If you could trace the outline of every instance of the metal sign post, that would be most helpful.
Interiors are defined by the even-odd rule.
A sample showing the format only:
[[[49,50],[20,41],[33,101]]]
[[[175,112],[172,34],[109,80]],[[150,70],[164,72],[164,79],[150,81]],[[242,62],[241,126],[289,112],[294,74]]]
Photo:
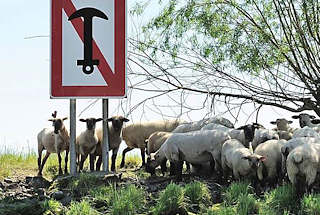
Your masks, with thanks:
[[[70,99],[70,172],[72,176],[76,175],[76,152],[75,148],[76,136],[76,99]]]
[[[108,120],[107,122],[108,116],[108,99],[102,99],[102,103],[103,117],[103,135],[102,152],[103,170],[104,172],[108,173],[109,171],[109,149],[108,132]]]

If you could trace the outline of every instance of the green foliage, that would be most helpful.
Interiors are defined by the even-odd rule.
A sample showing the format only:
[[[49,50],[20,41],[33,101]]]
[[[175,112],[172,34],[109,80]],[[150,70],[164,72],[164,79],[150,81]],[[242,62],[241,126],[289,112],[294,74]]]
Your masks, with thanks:
[[[191,205],[192,204],[198,205],[203,204],[208,206],[210,202],[211,198],[210,192],[206,184],[197,181],[185,185],[185,196]]]
[[[236,206],[236,208],[237,214],[242,215],[252,214],[256,214],[256,213],[258,209],[257,205],[256,200],[252,194],[243,194],[238,197],[238,202]]]
[[[44,201],[42,206],[44,211],[43,215],[62,215],[63,213],[63,207],[61,203],[57,201],[50,199],[51,200],[46,200]]]
[[[299,204],[297,204],[297,196],[294,188],[291,184],[288,184],[278,187],[265,195],[265,201],[261,203],[260,212],[262,214],[279,214],[281,215],[286,211],[293,213],[295,213],[298,208]]]
[[[227,206],[221,206],[219,205],[218,207],[214,207],[210,208],[204,213],[202,214],[205,215],[235,215],[237,214],[234,208],[229,206],[225,207]]]
[[[101,180],[98,176],[90,174],[91,173],[81,173],[78,178],[74,178],[70,183],[68,186],[74,194],[75,192],[81,196],[83,196],[87,195],[89,190],[99,185],[100,182],[101,184]]]
[[[116,188],[112,185],[107,185],[109,186],[103,186],[99,187],[89,190],[89,194],[93,197],[93,200],[96,206],[96,207],[100,208],[102,207],[107,208],[112,206],[114,198],[116,192]]]
[[[159,199],[153,212],[154,212],[155,215],[169,214],[173,214],[179,210],[180,209],[185,207],[184,200],[184,192],[182,187],[173,183],[170,183],[166,188],[160,195]]]
[[[223,198],[226,205],[231,206],[236,205],[239,201],[239,199],[245,197],[243,196],[248,196],[248,195],[253,193],[253,191],[252,187],[250,187],[249,183],[243,182],[233,182],[223,193]]]
[[[85,200],[80,201],[82,202],[72,202],[68,209],[66,213],[66,215],[99,215],[100,213],[91,207],[89,201]]]
[[[320,194],[308,194],[310,195],[305,195],[301,201],[301,209],[304,214],[313,215],[320,215]]]

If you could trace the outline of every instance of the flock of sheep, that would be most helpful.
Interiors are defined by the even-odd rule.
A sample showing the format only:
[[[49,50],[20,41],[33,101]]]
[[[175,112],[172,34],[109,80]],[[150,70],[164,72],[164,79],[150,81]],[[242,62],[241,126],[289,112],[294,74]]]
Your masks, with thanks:
[[[308,114],[303,113],[292,117],[299,120],[300,128],[290,128],[291,121],[282,118],[270,123],[277,126],[270,130],[257,123],[249,124],[237,128],[227,119],[220,117],[207,118],[196,122],[188,122],[177,120],[167,120],[140,122],[123,126],[123,123],[130,121],[123,116],[115,116],[108,119],[109,125],[109,148],[112,152],[112,159],[111,170],[115,172],[115,163],[120,144],[123,139],[127,145],[122,155],[121,169],[125,164],[125,154],[136,147],[141,150],[142,164],[148,173],[155,174],[155,170],[159,165],[163,174],[167,171],[166,162],[170,161],[170,175],[176,175],[177,179],[181,181],[183,162],[187,162],[187,168],[191,164],[193,172],[199,172],[205,168],[209,171],[220,176],[222,180],[234,179],[238,180],[246,178],[252,180],[253,184],[259,183],[265,185],[275,186],[279,180],[283,179],[287,176],[290,181],[296,188],[299,195],[306,191],[310,191],[316,179],[317,173],[320,169],[320,128],[320,120]],[[53,128],[46,128],[38,133],[38,151],[39,155],[38,162],[38,175],[42,175],[43,166],[51,153],[57,153],[59,161],[59,174],[62,174],[61,161],[61,152],[66,151],[65,162],[65,172],[67,172],[67,167],[69,147],[69,134],[63,122],[67,118],[56,118],[56,111],[49,120],[53,122]],[[83,168],[83,164],[89,154],[91,171],[100,169],[102,158],[102,150],[101,146],[102,138],[102,129],[96,129],[96,122],[102,121],[102,118],[88,118],[79,120],[86,123],[86,130],[79,134],[76,140],[77,165],[80,172]],[[42,150],[46,150],[46,154],[42,161]],[[145,159],[145,152],[149,156],[146,163]]]

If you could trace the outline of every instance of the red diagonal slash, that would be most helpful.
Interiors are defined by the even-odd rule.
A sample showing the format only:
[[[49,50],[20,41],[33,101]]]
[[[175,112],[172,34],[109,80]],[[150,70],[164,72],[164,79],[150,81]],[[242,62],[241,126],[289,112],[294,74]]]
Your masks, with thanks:
[[[98,67],[104,79],[108,85],[110,87],[114,82],[116,78],[109,65],[98,46],[97,45],[96,41],[93,39],[92,45],[93,49],[93,58],[99,59],[99,63]],[[83,26],[83,22],[81,18],[79,18],[71,21],[72,24],[81,39],[83,43],[84,41]],[[64,0],[64,10],[66,13],[69,18],[76,10],[77,10],[73,4],[71,0]]]

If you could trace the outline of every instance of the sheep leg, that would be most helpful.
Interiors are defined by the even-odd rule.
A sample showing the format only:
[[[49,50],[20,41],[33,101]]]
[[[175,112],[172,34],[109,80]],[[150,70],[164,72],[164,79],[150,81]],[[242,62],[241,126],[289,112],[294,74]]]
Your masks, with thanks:
[[[183,161],[177,161],[179,162],[175,162],[176,172],[177,181],[182,181],[182,173],[183,165]]]
[[[185,161],[187,172],[190,173],[191,172],[190,169],[190,163],[186,161]]]
[[[68,174],[68,158],[69,150],[66,150],[65,155],[65,174]]]
[[[62,160],[60,152],[57,152],[58,156],[59,168],[59,175],[62,175],[63,174],[61,164],[61,160]]]
[[[79,168],[79,172],[83,170],[83,166],[86,159],[88,155],[87,154],[85,155],[81,155],[81,158]]]
[[[40,170],[41,166],[42,152],[43,148],[39,150],[38,153],[38,175],[41,176]]]
[[[170,171],[169,175],[172,176],[176,174],[176,166],[174,162],[170,162]]]
[[[125,154],[133,149],[134,148],[131,148],[127,147],[127,148],[123,150],[122,155],[122,162],[121,160],[120,168],[123,168],[125,164]]]
[[[96,163],[96,171],[100,171],[100,169],[102,161],[102,157],[101,154],[98,158],[98,159]]]
[[[118,149],[120,148],[115,148],[117,149],[113,149],[112,152],[112,158],[111,171],[115,171],[116,157],[117,157]]]
[[[90,154],[89,156],[90,166],[90,171],[94,171],[94,165],[96,156],[94,154]]]
[[[42,161],[41,166],[39,170],[39,171],[38,175],[41,176],[42,175],[42,171],[45,164],[47,160],[50,155],[50,152],[47,151],[45,156]]]
[[[165,159],[162,163],[161,161],[161,166],[160,164],[162,174],[164,177],[166,170],[167,172],[167,168],[166,164],[167,160]]]
[[[145,165],[145,148],[140,148],[142,161],[142,166],[140,167],[144,167]]]

